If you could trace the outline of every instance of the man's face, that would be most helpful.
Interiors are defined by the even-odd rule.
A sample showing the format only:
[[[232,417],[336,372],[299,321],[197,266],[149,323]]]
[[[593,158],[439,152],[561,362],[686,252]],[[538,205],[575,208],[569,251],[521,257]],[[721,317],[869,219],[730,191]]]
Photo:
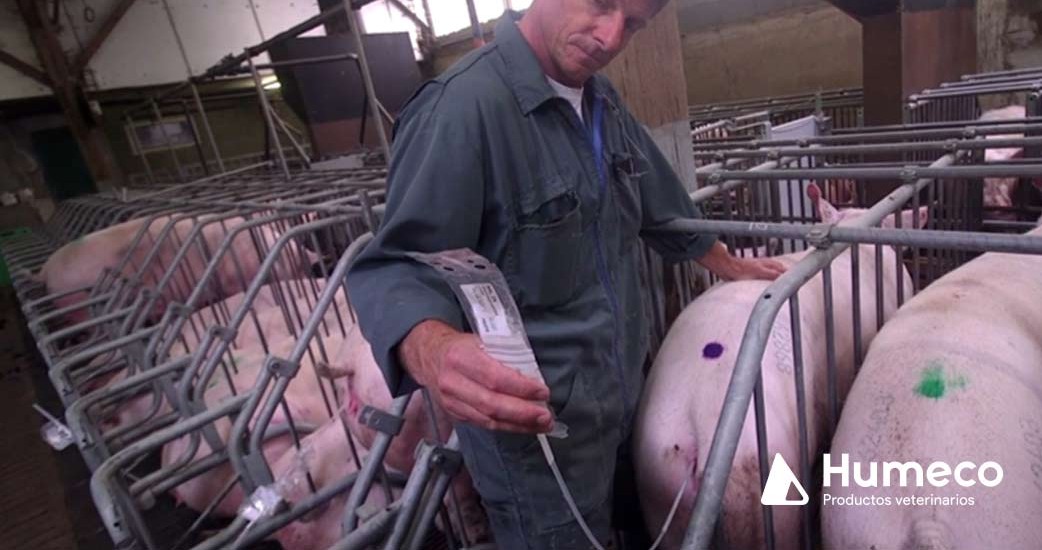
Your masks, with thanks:
[[[538,0],[538,23],[546,51],[555,70],[551,76],[565,84],[578,87],[596,72],[604,67],[622,51],[634,33],[644,27],[647,23],[665,4],[665,0]]]

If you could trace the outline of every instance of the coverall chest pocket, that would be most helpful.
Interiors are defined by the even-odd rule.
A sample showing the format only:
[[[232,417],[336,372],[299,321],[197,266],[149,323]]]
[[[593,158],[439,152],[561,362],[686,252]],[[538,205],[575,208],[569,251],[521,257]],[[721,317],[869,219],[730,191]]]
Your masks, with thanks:
[[[583,217],[581,211],[581,199],[574,187],[574,179],[555,175],[522,188],[520,195],[520,204],[514,232],[514,260],[518,281],[517,296],[520,306],[554,306],[565,302],[576,292],[578,264],[583,238]]]
[[[625,252],[636,240],[639,235],[642,223],[642,214],[640,182],[646,171],[638,160],[628,153],[612,152],[608,158],[612,183],[611,187],[616,207],[620,252]]]

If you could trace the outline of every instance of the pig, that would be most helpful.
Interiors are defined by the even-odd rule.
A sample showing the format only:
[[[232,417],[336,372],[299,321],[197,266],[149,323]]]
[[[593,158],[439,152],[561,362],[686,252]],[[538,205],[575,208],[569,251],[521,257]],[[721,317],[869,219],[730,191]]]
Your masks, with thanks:
[[[357,324],[347,336],[330,369],[329,375],[335,377],[347,411],[345,419],[352,435],[366,448],[371,448],[377,433],[359,420],[359,414],[366,405],[387,411],[391,408],[392,397],[369,346]],[[392,441],[383,460],[385,465],[402,472],[410,472],[415,464],[415,450],[421,439],[433,439],[437,435],[446,441],[453,428],[448,416],[437,404],[432,404],[438,422],[432,422],[422,395],[417,392],[412,398],[404,414],[404,423],[400,432]],[[472,481],[464,469],[454,480],[446,497],[450,511],[449,515],[456,533],[464,533],[470,545],[490,541],[491,535],[488,520]],[[459,507],[458,516],[454,511],[457,503]],[[464,525],[459,525],[460,517]]]
[[[325,285],[325,279],[316,279],[308,281],[279,283],[277,288],[270,284],[263,286],[248,307],[253,312],[245,317],[231,346],[246,349],[260,345],[262,334],[268,338],[281,334],[285,334],[289,325],[299,326],[305,323]],[[180,336],[170,349],[171,358],[193,352],[205,337],[207,329],[215,325],[226,325],[242,308],[246,293],[242,292],[211,306],[199,310],[192,314],[181,329]],[[338,318],[348,327],[353,326],[353,316],[348,309],[346,292],[339,288],[334,295],[334,300],[323,316],[330,329],[340,330]],[[281,304],[286,304],[286,312]]]
[[[356,324],[348,334],[335,360],[332,375],[336,378],[347,408],[347,424],[351,432],[364,447],[371,448],[377,432],[360,422],[359,415],[363,408],[368,405],[385,411],[390,409],[392,397],[372,354],[371,348]],[[414,463],[415,446],[423,439],[433,439],[435,435],[434,428],[444,441],[453,430],[446,413],[439,411],[436,429],[427,412],[423,397],[418,393],[411,399],[404,415],[406,419],[401,432],[392,442],[385,457],[385,463],[394,469],[405,472],[410,471]]]
[[[891,497],[925,496],[972,498],[975,503],[958,505],[822,506],[822,532],[825,548],[862,549],[1035,549],[1042,540],[1042,307],[1042,256],[986,253],[932,283],[899,310],[873,341],[857,379],[850,392],[831,446],[831,464],[839,464],[844,453],[851,464],[879,462],[878,488],[842,487],[837,475],[823,492],[834,497]],[[882,462],[919,462],[924,472],[936,460],[952,467],[967,460],[975,466],[961,476],[976,483],[965,487],[952,475],[946,476],[946,486],[937,487],[924,480],[923,487],[901,487],[896,475],[891,486],[883,487]],[[977,481],[983,462],[995,461],[1003,470],[1003,481],[993,488]],[[1028,233],[1042,239],[1042,226]]]
[[[307,282],[307,290],[302,292],[296,284],[282,285],[282,294],[278,294],[270,285],[262,287],[249,308],[255,313],[245,318],[230,346],[231,353],[249,355],[263,352],[261,334],[267,343],[290,336],[287,331],[290,324],[282,308],[278,303],[279,296],[288,301],[294,326],[302,325],[312,313],[310,306],[315,306],[316,300],[308,297],[314,292],[321,292],[325,280],[317,280],[315,290]],[[220,303],[225,312],[218,316],[216,307],[197,311],[183,327],[179,338],[172,347],[167,359],[173,359],[195,351],[206,329],[213,325],[226,323],[223,315],[234,316],[241,307],[245,294],[241,293]],[[153,393],[147,393],[129,401],[116,409],[101,424],[103,434],[118,427],[137,424],[147,419],[152,407]],[[346,292],[341,288],[334,295],[334,299],[322,317],[328,331],[345,332],[354,326],[352,315],[348,308]],[[125,378],[126,370],[94,381],[92,389],[96,390]],[[163,414],[172,409],[164,403],[157,414]],[[98,360],[106,360],[107,356],[101,356]],[[159,360],[156,364],[162,364],[166,360]]]
[[[197,222],[194,217],[178,220],[169,235],[160,242],[161,231],[174,219],[172,215],[158,218],[148,224],[149,218],[136,218],[87,235],[62,246],[49,257],[36,276],[36,280],[45,284],[49,294],[60,293],[94,285],[106,268],[116,269],[127,256],[131,260],[122,266],[122,276],[129,277],[140,274],[142,285],[151,288],[156,287]],[[202,306],[243,291],[258,271],[265,254],[258,254],[255,244],[260,241],[270,248],[280,235],[267,224],[253,232],[247,231],[236,234],[230,253],[223,256],[215,278],[208,283],[197,305]],[[170,301],[184,302],[193,290],[211,258],[203,254],[198,241],[193,243],[172,283],[167,285],[151,317],[155,321]],[[307,275],[315,255],[290,242],[275,270],[276,277],[286,279],[299,278]],[[222,222],[206,223],[201,233],[208,254],[214,253],[230,230],[246,221],[242,218],[232,218]],[[90,291],[82,291],[55,300],[55,306],[62,308],[84,301]],[[70,324],[81,323],[89,317],[87,310],[79,309],[67,314],[66,321]],[[159,251],[149,266],[143,265],[158,241]],[[134,239],[142,229],[147,232],[135,246]]]
[[[293,420],[298,428],[305,423],[317,426],[324,424],[330,417],[322,398],[323,391],[315,374],[310,354],[305,354],[299,371],[287,387],[284,398]],[[239,371],[232,375],[230,384],[221,372],[217,372],[205,392],[205,400],[209,409],[234,395],[253,387],[267,354],[258,350],[252,353],[239,353],[234,356]],[[201,511],[219,494],[222,488],[235,475],[231,464],[225,462],[216,468],[193,478],[171,490],[175,498],[194,510]],[[163,447],[161,455],[163,467],[167,467],[180,462],[189,449],[190,437],[186,436],[170,442]],[[292,446],[292,435],[286,434],[266,440],[263,453],[269,464]],[[234,515],[241,504],[244,496],[240,486],[236,485],[214,510],[217,515]],[[296,338],[287,337],[272,344],[271,354],[284,358],[296,343]],[[220,438],[226,442],[232,426],[229,418],[222,418],[214,423]],[[270,425],[272,429],[288,425],[289,419],[281,405],[276,411]],[[197,461],[213,452],[203,439],[193,457]],[[324,344],[334,349],[340,346],[339,332],[335,332],[325,340]],[[326,390],[326,394],[332,402],[333,396]]]
[[[354,436],[363,461],[376,433],[358,421],[357,414],[365,404],[388,408],[391,398],[367,343],[355,326],[339,344],[327,342],[331,349],[338,349],[331,362],[322,369],[326,375],[336,376],[336,385],[344,403],[342,414],[327,420],[320,428],[303,439],[300,452],[286,435],[265,443],[264,454],[276,480],[284,480],[280,488],[287,487],[282,494],[291,503],[310,494],[310,487],[299,479],[305,464],[317,489],[354,472],[356,468],[345,434]],[[340,524],[346,499],[345,493],[304,520],[294,522],[273,535],[287,550],[301,550],[326,548],[341,535]],[[385,459],[385,466],[408,474],[414,465],[413,451],[429,427],[421,399],[416,395],[407,411],[403,430],[395,439]],[[464,470],[451,484],[467,538],[471,544],[487,542],[491,536],[486,517],[470,478]],[[176,498],[194,510],[202,510],[218,495],[221,487],[234,475],[230,465],[225,464],[178,487],[173,491]],[[312,373],[305,371],[304,365],[285,396],[296,422],[316,422],[315,410],[321,406]],[[232,515],[242,503],[244,495],[237,486],[214,509],[216,515]],[[173,463],[185,452],[189,439],[184,437],[165,446],[162,453],[164,465]],[[208,403],[215,403],[229,394],[223,382],[217,381],[206,397]],[[236,379],[256,377],[255,361],[246,360]],[[370,510],[386,504],[377,490],[371,491],[365,506]],[[447,437],[451,430],[444,412],[439,410],[439,424],[442,436]],[[231,427],[225,419],[217,423],[223,439]],[[199,459],[210,452],[204,441],[194,458]],[[272,424],[276,426],[287,422],[279,410]],[[450,512],[450,519],[459,533],[457,513]],[[310,402],[316,404],[307,409],[300,406]],[[445,500],[452,502],[452,493]]]
[[[1019,181],[1017,177],[993,177],[984,179],[983,203],[985,207],[1013,207]],[[980,122],[988,122],[1023,119],[1027,116],[1025,106],[1011,105],[1000,109],[996,109],[985,112],[980,118]],[[1022,147],[986,149],[985,154],[985,161],[989,163],[1003,162],[1021,158],[1024,152]],[[1016,220],[1016,214],[1009,212],[988,213],[990,218],[1008,220]],[[1023,134],[1010,134],[1006,135],[990,135],[986,139],[1004,139],[1023,138]],[[1042,179],[1033,179],[1031,183],[1042,192]]]
[[[664,539],[664,548],[678,548],[688,524],[734,366],[752,310],[771,281],[738,281],[717,284],[688,305],[671,327],[649,372],[636,419],[633,445],[636,479],[646,524],[650,533],[658,534],[678,493],[688,479],[677,513]],[[798,431],[794,384],[794,372],[789,305],[787,301],[774,321],[761,366],[763,379],[769,457],[779,452],[795,470],[799,462]],[[721,521],[724,539],[731,548],[750,549],[764,547],[759,467],[754,411],[750,405],[724,496]],[[826,388],[827,367],[822,275],[818,273],[799,290],[803,367],[807,401],[809,451],[812,458],[825,443],[828,395]],[[837,389],[841,398],[850,385],[854,374],[854,343],[851,317],[841,314],[852,310],[851,265],[849,248],[832,263]],[[876,333],[875,247],[861,246],[860,253],[861,339],[865,346]],[[898,277],[903,278],[905,293],[912,293],[911,277],[903,267],[897,273],[895,251],[887,246],[882,253],[884,320],[897,309],[896,288]],[[773,516],[778,548],[792,548],[798,540],[800,524],[797,507],[775,507]],[[807,189],[824,223],[847,225],[864,211],[854,209],[839,211],[821,197],[819,188],[813,184]],[[811,252],[803,251],[774,258],[792,267]],[[911,210],[902,214],[902,228],[914,227]],[[887,228],[896,225],[893,214],[882,222]],[[924,225],[928,215],[922,208],[918,221]]]
[[[172,344],[167,359],[174,358],[185,355],[195,350],[202,340],[208,328],[217,325],[225,325],[242,306],[245,296],[244,292],[191,314]],[[278,329],[272,330],[273,321],[282,319],[281,311],[276,302],[273,289],[269,285],[262,287],[250,307],[256,314],[257,323],[253,323],[253,317],[248,317],[245,321],[232,344],[236,349],[259,345],[259,334],[275,335],[279,333]],[[127,378],[129,373],[124,369],[114,372],[88,378],[83,385],[83,396]],[[117,350],[96,356],[84,367],[84,371],[97,370],[118,359],[121,351]],[[110,419],[105,423],[108,429],[125,424],[125,420],[117,421]],[[297,297],[296,288],[288,289],[284,288],[291,300]],[[154,364],[161,364],[165,360],[157,357]]]
[[[325,423],[317,430],[302,439],[300,448],[292,447],[272,463],[271,468],[281,497],[289,503],[294,504],[313,494],[305,476],[309,476],[317,491],[356,472],[358,468],[352,456],[344,420],[339,414]],[[326,550],[342,537],[341,522],[343,518],[345,505],[350,491],[345,491],[311,514],[286,526],[275,533],[274,537],[281,545],[284,550]],[[360,509],[360,514],[363,518],[389,504],[382,488],[374,484]],[[360,459],[364,462],[366,454],[364,449],[358,451]],[[397,490],[392,490],[392,497],[396,496]]]

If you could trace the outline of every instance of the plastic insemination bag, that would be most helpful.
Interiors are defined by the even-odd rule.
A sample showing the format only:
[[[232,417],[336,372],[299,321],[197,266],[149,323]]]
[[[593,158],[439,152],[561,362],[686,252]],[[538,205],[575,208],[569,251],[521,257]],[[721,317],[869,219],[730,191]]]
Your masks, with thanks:
[[[252,493],[239,509],[239,515],[252,523],[262,518],[269,517],[275,514],[282,502],[297,492],[297,488],[304,484],[309,470],[309,464],[314,457],[314,449],[310,442],[305,442],[297,452],[291,467],[271,484],[259,487]]]
[[[56,451],[61,451],[73,444],[75,440],[71,430],[63,423],[37,404],[33,404],[33,408],[49,421],[41,427],[40,431],[42,439]]]
[[[43,438],[51,447],[57,451],[61,451],[73,444],[73,436],[70,430],[60,423],[48,422],[41,429],[41,434]]]
[[[254,491],[242,506],[239,511],[239,515],[250,522],[254,522],[262,518],[272,516],[275,512],[282,500],[282,498],[277,489],[274,485],[267,485],[259,487]]]
[[[544,382],[525,330],[521,316],[504,277],[496,266],[483,257],[468,249],[459,249],[435,253],[409,253],[410,257],[435,269],[449,285],[461,304],[472,329],[476,331],[486,352],[496,360],[528,377]],[[567,426],[555,419],[553,430],[547,435],[556,438],[567,438]]]

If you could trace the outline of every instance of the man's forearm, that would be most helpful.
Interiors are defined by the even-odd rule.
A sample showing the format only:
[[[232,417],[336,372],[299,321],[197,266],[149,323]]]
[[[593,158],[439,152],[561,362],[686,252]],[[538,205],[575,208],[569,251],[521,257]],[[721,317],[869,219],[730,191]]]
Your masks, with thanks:
[[[417,383],[423,386],[428,386],[431,382],[436,367],[434,363],[440,355],[440,348],[447,341],[448,337],[460,333],[454,327],[439,320],[429,319],[420,322],[412,328],[402,340],[397,349],[399,360],[405,369]]]
[[[720,276],[724,277],[732,271],[734,257],[730,255],[724,244],[718,239],[706,255],[696,261],[701,265],[711,272]]]

